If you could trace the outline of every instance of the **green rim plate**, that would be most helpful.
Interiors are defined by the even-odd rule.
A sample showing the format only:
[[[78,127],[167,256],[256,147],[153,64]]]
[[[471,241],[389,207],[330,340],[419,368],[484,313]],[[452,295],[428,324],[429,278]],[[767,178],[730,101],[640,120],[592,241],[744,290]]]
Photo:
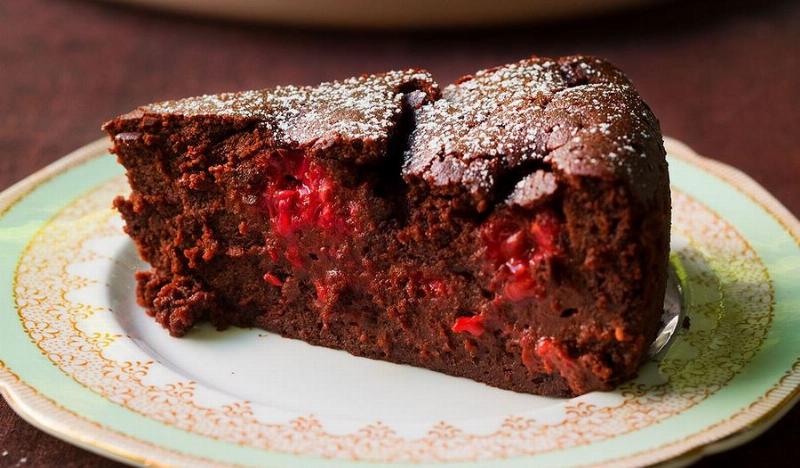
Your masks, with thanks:
[[[475,434],[444,421],[421,436],[405,437],[378,423],[347,434],[329,434],[325,419],[297,418],[270,425],[260,421],[246,401],[240,410],[192,401],[193,386],[184,392],[144,380],[151,362],[136,370],[136,344],[114,325],[111,314],[102,319],[104,308],[74,293],[92,282],[74,271],[78,261],[87,261],[80,248],[89,239],[120,229],[107,202],[124,188],[121,169],[99,141],[80,149],[18,183],[0,195],[0,390],[17,413],[40,429],[82,447],[128,463],[166,465],[340,466],[350,463],[373,465],[472,465],[486,461],[498,466],[688,463],[708,453],[730,448],[755,437],[788,411],[800,393],[800,223],[766,191],[740,171],[697,155],[678,141],[667,139],[674,207],[673,260],[683,285],[691,327],[681,333],[663,361],[645,366],[642,377],[615,391],[560,403],[561,416],[546,422],[534,411],[531,416],[511,415],[492,434]],[[121,346],[134,356],[128,360],[112,357],[109,346]]]

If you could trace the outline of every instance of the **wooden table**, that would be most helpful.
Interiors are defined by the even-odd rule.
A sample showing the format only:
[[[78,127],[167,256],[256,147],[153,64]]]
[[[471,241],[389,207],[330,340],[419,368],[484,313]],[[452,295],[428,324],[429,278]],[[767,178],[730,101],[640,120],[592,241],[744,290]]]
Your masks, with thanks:
[[[625,69],[661,120],[664,133],[682,140],[701,153],[741,168],[762,184],[796,215],[800,215],[800,2],[735,1],[665,2],[649,9],[563,23],[475,31],[370,33],[301,30],[273,27],[216,23],[80,1],[10,0],[0,2],[0,190],[72,150],[100,137],[99,126],[104,120],[145,102],[204,93],[265,87],[285,83],[305,84],[394,68],[425,67],[444,83],[476,69],[513,61],[530,54],[590,53],[606,57]],[[111,466],[116,464],[42,433],[20,419],[0,399],[0,466]],[[751,444],[705,459],[702,464],[754,464],[789,466],[795,457],[790,455],[800,444],[800,406]]]

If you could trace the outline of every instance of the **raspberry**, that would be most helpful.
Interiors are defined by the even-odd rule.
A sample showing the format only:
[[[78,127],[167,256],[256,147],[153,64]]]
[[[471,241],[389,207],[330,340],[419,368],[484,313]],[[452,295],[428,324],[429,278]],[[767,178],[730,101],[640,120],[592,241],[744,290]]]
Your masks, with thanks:
[[[269,283],[275,286],[282,286],[283,282],[282,280],[275,275],[271,273],[265,273],[263,277],[264,280]]]
[[[481,234],[486,247],[486,256],[496,270],[495,281],[504,298],[514,302],[540,297],[544,292],[534,277],[537,264],[561,253],[559,242],[561,225],[555,214],[549,211],[543,211],[536,215],[533,220],[509,216],[492,218],[484,227]]]
[[[484,317],[481,315],[476,315],[472,316],[458,317],[452,327],[452,331],[459,333],[465,332],[477,337],[481,336],[484,331]]]
[[[302,153],[294,152],[272,158],[267,175],[269,180],[263,197],[276,233],[282,236],[287,237],[302,229],[314,228],[343,234],[347,229],[346,221],[338,214],[334,203],[336,187],[320,165],[309,161]]]

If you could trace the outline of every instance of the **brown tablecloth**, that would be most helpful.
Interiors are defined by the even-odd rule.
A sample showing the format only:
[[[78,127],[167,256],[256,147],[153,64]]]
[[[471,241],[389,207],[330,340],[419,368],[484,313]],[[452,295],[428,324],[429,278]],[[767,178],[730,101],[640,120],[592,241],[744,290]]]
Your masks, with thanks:
[[[146,102],[169,98],[290,83],[305,84],[394,68],[425,67],[444,83],[482,67],[505,63],[533,54],[591,53],[611,59],[628,73],[661,120],[664,133],[684,141],[700,153],[739,167],[761,183],[797,216],[800,209],[800,2],[735,1],[661,2],[647,9],[567,22],[479,30],[402,33],[315,31],[197,20],[82,1],[8,0],[0,1],[0,189],[100,136],[99,125],[106,119]],[[111,466],[112,462],[55,439],[25,423],[0,400],[0,466]],[[800,443],[800,406],[762,436],[747,445],[703,460],[707,464],[756,464],[788,466],[796,461],[791,455]]]

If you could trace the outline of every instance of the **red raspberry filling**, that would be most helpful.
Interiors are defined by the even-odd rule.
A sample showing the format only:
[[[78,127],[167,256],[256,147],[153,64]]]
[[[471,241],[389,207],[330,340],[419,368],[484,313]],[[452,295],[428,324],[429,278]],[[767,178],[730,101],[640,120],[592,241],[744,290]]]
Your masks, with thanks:
[[[458,317],[452,327],[452,332],[460,333],[465,332],[477,337],[481,336],[484,331],[484,317],[481,315],[476,315],[472,316]]]
[[[570,371],[574,371],[577,367],[575,360],[569,354],[563,345],[557,340],[550,338],[541,338],[537,343],[535,350],[536,353],[541,359],[545,372],[551,373],[558,370],[562,375],[567,375]]]
[[[535,272],[538,265],[561,252],[559,240],[560,232],[560,223],[555,214],[549,211],[545,211],[536,215],[532,221],[520,218],[501,217],[490,220],[484,227],[481,234],[487,248],[486,255],[496,270],[494,281],[497,289],[501,290],[502,296],[513,302],[542,297],[544,293],[543,287],[536,281]]]
[[[274,285],[275,286],[282,286],[283,282],[282,280],[275,275],[271,273],[268,273],[264,274],[263,279],[270,284]]]
[[[344,211],[337,203],[336,193],[339,188],[321,164],[306,157],[302,151],[279,152],[270,158],[266,172],[267,183],[262,193],[262,204],[266,209],[274,232],[286,240],[283,256],[294,268],[303,268],[305,256],[295,237],[302,231],[315,229],[324,234],[338,236],[348,232],[347,219],[340,214]],[[269,253],[272,260],[276,261],[279,253],[272,248]]]
[[[271,159],[267,176],[269,181],[264,192],[264,199],[275,232],[282,236],[287,237],[300,230],[314,227],[326,232],[343,233],[347,230],[346,220],[337,213],[334,196],[335,184],[318,163],[311,161],[301,152],[290,152]]]

